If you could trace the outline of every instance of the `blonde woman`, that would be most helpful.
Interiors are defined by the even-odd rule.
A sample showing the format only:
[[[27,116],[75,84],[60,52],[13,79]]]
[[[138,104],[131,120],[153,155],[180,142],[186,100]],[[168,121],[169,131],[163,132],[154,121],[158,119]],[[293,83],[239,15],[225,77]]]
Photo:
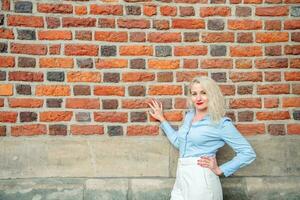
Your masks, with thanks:
[[[249,164],[256,159],[256,155],[252,147],[234,126],[230,118],[224,117],[225,113],[225,107],[223,95],[215,81],[207,77],[198,77],[193,79],[189,86],[189,102],[192,108],[186,115],[182,126],[176,132],[164,118],[162,104],[153,99],[149,105],[151,108],[150,115],[161,122],[161,127],[172,144],[179,149],[179,156],[176,179],[171,195],[171,200],[223,200],[222,189],[219,178],[222,174],[226,177],[232,174],[242,167]],[[218,166],[215,156],[219,148],[223,146],[226,142],[236,153],[235,157],[220,166]]]

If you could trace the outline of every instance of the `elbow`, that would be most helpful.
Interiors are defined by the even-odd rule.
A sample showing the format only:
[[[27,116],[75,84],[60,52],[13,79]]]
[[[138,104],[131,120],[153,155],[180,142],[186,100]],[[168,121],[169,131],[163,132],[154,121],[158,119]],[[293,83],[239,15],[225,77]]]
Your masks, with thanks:
[[[256,154],[252,148],[252,151],[249,152],[248,157],[248,164],[252,163],[256,158]]]

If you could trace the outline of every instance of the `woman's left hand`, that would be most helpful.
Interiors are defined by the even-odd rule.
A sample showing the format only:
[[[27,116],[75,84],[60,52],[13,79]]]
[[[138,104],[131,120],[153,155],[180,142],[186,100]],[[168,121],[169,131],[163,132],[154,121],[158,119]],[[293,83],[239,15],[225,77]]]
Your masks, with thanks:
[[[223,173],[219,167],[218,166],[217,162],[216,157],[212,156],[211,157],[207,156],[202,156],[198,161],[198,165],[202,166],[200,167],[208,168],[214,172],[215,174],[219,176],[220,175]]]

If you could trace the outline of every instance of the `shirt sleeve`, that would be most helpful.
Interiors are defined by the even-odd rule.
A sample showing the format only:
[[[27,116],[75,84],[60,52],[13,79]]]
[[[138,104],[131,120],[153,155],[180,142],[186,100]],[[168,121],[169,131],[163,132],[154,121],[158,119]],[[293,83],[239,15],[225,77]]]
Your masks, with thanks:
[[[221,138],[234,150],[236,154],[234,158],[231,160],[221,165],[220,168],[223,173],[227,177],[231,175],[239,169],[249,164],[255,160],[256,156],[256,154],[253,149],[249,143],[240,133],[233,124],[229,118],[225,118],[225,119],[221,128]]]
[[[172,144],[178,149],[179,147],[179,142],[178,138],[180,133],[184,132],[188,132],[190,128],[191,114],[192,113],[187,113],[185,116],[184,122],[183,123],[178,130],[179,131],[175,131],[171,126],[168,121],[165,121],[161,123],[160,128],[162,128],[162,129],[167,136],[167,137]]]

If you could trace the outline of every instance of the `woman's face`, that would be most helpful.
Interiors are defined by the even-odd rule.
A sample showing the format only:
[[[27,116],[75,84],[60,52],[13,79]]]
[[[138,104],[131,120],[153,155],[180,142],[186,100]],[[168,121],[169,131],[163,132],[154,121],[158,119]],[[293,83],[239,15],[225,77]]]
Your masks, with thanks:
[[[206,91],[202,88],[200,83],[193,83],[191,87],[191,99],[196,110],[201,111],[207,111],[208,107],[208,99]]]

